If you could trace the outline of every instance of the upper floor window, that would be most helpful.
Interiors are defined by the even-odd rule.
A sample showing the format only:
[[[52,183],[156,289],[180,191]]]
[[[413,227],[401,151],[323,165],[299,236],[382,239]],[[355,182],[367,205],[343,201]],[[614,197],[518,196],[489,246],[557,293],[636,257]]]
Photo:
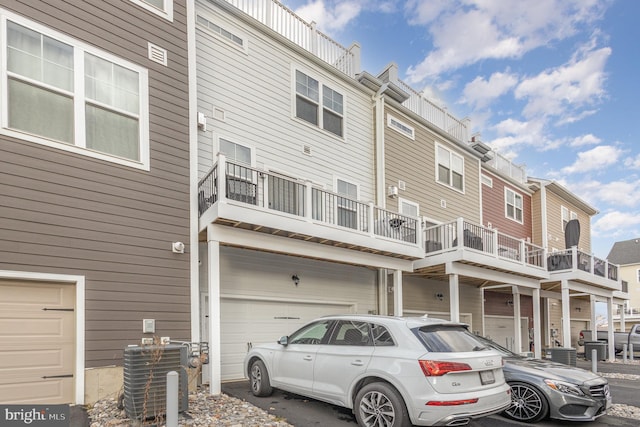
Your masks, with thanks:
[[[337,91],[296,69],[295,75],[296,81],[296,117],[308,122],[341,137],[343,136],[343,95]]]
[[[410,216],[415,217],[419,217],[419,206],[417,203],[404,199],[400,198],[398,199],[399,209],[399,213]]]
[[[570,211],[567,207],[561,206],[561,211],[562,227],[563,231],[564,231],[568,222],[573,219],[577,219],[578,217],[577,213],[573,211]]]
[[[245,40],[242,36],[223,27],[212,21],[207,17],[198,14],[196,18],[196,22],[201,26],[207,29],[217,37],[237,48],[247,51],[247,44]]]
[[[143,69],[26,20],[4,17],[6,32],[1,39],[2,51],[6,53],[6,68],[2,68],[2,80],[7,89],[2,95],[2,106],[1,114],[2,133],[59,148],[131,166],[148,169],[149,165],[147,98],[147,72]]]
[[[439,182],[452,187],[463,192],[464,188],[464,159],[459,155],[447,149],[442,146],[438,145],[437,150],[436,163],[437,161],[437,180]]]
[[[523,196],[517,193],[508,188],[505,188],[505,211],[506,217],[521,223],[523,222]]]
[[[483,174],[481,176],[481,183],[491,188],[493,187],[493,179]]]
[[[171,21],[173,20],[173,0],[129,0],[134,3],[146,9]]]
[[[219,151],[224,154],[229,161],[242,163],[246,165],[253,165],[252,156],[252,148],[239,144],[230,141],[222,138],[219,138]]]

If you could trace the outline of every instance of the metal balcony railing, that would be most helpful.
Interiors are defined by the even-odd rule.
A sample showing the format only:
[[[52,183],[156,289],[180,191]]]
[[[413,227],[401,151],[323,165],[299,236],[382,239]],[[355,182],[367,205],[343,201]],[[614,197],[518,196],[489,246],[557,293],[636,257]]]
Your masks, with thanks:
[[[239,164],[228,162],[223,155],[218,155],[218,161],[199,183],[198,195],[200,216],[216,203],[223,199],[242,203],[270,211],[276,211],[306,218],[310,221],[340,227],[412,244],[420,244],[416,237],[420,235],[421,225],[417,218],[404,215],[352,199],[343,195],[315,187],[308,182]],[[220,174],[221,169],[226,172]]]
[[[597,276],[603,277],[614,281],[618,281],[618,266],[607,261],[579,250],[575,246],[570,249],[555,252],[549,255],[548,260],[548,271],[577,270],[581,270]]]
[[[544,248],[499,232],[494,229],[489,228],[458,218],[457,220],[429,227],[424,230],[425,242],[425,250],[427,254],[465,248],[472,249],[498,258],[510,260],[534,267],[545,268],[545,252]]]

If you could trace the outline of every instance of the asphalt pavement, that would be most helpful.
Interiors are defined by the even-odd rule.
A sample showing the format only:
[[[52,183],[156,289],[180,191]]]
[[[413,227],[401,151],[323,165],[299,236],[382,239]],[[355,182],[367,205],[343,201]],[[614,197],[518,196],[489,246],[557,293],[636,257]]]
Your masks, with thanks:
[[[256,397],[251,394],[248,381],[222,383],[222,391],[226,394],[242,399],[277,416],[285,419],[295,427],[327,427],[353,427],[357,426],[355,418],[349,409],[344,408],[274,389],[273,395],[268,397]],[[566,422],[547,420],[535,424],[536,427],[549,427],[553,426],[578,427],[636,427],[640,426],[640,420],[616,417],[605,415],[593,422]],[[640,394],[638,390],[638,381],[619,379],[609,379],[613,404],[623,404],[640,407]],[[468,424],[469,427],[487,427],[532,426],[529,424],[512,421],[498,415],[477,419]],[[597,371],[605,373],[618,373],[640,375],[640,365],[599,362],[597,366]],[[591,362],[579,357],[577,363],[580,368],[591,370]]]

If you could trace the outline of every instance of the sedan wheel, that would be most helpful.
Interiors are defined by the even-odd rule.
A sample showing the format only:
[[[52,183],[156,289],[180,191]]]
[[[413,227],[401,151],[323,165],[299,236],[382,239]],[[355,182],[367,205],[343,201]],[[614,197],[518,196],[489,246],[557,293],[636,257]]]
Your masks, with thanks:
[[[397,391],[389,385],[384,383],[372,383],[362,388],[356,396],[354,412],[359,425],[363,427],[403,427],[411,425],[409,419],[407,410],[403,400]]]
[[[256,396],[262,397],[271,395],[273,390],[270,384],[269,375],[266,368],[264,364],[261,360],[256,360],[251,364],[250,373],[250,382],[252,394]]]
[[[510,383],[511,389],[511,396],[512,400],[511,405],[504,413],[507,417],[516,420],[526,422],[536,422],[546,417],[548,412],[548,405],[546,400],[542,393],[532,386],[524,383]]]

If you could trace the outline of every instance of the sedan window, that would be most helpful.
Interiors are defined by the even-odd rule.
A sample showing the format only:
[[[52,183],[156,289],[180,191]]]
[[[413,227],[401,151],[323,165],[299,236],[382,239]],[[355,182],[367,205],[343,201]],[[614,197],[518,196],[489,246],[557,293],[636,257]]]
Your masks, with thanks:
[[[452,325],[435,325],[433,326],[425,326],[415,329],[414,332],[422,342],[426,349],[431,352],[462,352],[487,350],[487,347],[478,338],[462,326]]]
[[[293,333],[289,338],[289,344],[320,344],[329,329],[331,322],[330,320],[321,321],[312,323]]]

